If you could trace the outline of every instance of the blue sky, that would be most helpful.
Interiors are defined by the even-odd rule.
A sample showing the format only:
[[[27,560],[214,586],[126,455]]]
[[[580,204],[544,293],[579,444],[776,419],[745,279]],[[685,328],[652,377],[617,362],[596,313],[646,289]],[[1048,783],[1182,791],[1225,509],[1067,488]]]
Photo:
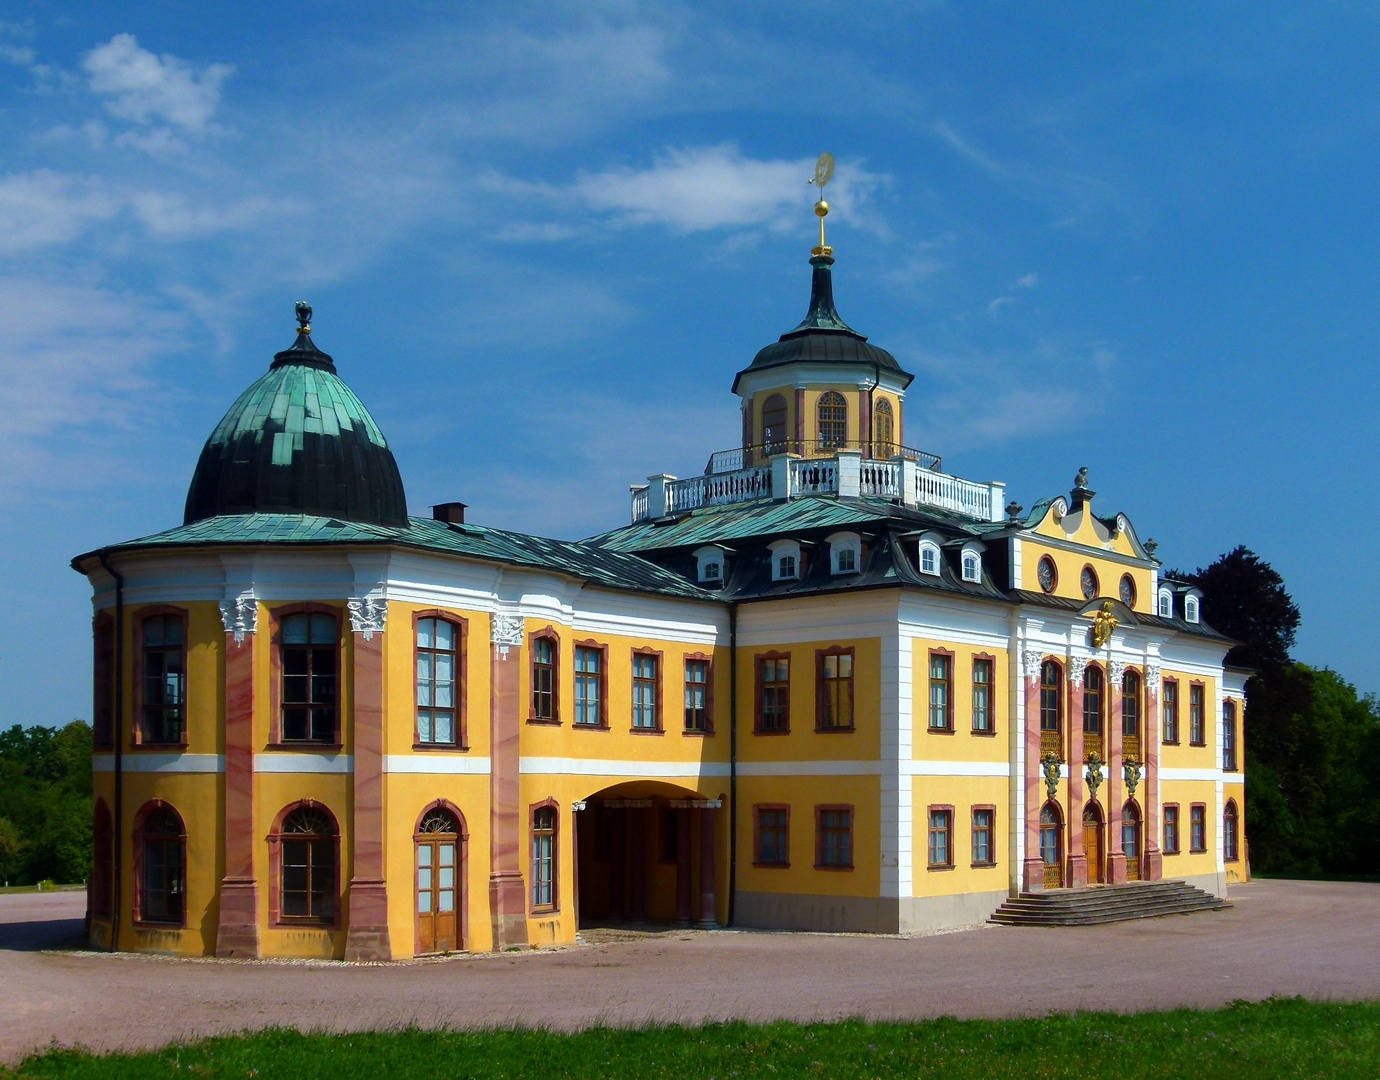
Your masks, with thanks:
[[[661,470],[688,476],[738,437],[732,374],[805,313],[814,157],[827,148],[840,160],[830,220],[840,312],[917,375],[906,402],[906,441],[944,456],[946,472],[1002,481],[1025,506],[1064,490],[1086,464],[1103,511],[1125,511],[1171,566],[1194,567],[1243,542],[1278,567],[1304,613],[1298,656],[1335,667],[1365,690],[1380,689],[1380,665],[1371,646],[1378,578],[1376,452],[1380,17],[1370,5],[1056,5],[294,4],[9,2],[0,11],[0,483],[7,617],[0,631],[0,723],[58,723],[89,714],[89,589],[66,565],[74,553],[177,524],[199,446],[231,401],[293,337],[292,301],[313,302],[316,340],[372,411],[396,450],[413,512],[457,498],[483,523],[573,538],[624,522],[629,484]]]

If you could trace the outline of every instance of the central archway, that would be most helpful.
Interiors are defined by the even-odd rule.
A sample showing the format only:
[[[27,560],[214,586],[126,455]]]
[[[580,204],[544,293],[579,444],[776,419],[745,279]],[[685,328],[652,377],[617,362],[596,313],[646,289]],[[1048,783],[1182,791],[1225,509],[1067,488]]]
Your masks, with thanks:
[[[575,876],[578,928],[633,924],[714,925],[718,890],[715,832],[723,800],[660,781],[634,781],[605,788],[582,801],[584,807],[575,814],[576,846]]]

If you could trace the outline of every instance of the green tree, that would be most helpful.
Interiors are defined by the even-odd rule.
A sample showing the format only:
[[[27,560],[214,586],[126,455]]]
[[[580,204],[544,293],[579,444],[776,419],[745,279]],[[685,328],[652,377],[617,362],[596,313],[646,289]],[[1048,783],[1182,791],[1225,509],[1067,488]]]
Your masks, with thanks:
[[[1226,659],[1229,665],[1265,671],[1288,663],[1301,617],[1299,610],[1285,589],[1282,577],[1254,552],[1239,545],[1209,565],[1189,573],[1172,570],[1165,576],[1195,584],[1204,595],[1204,617],[1213,628],[1241,643],[1230,650]]]
[[[0,818],[12,831],[16,843],[9,845],[0,837],[0,864],[8,868],[7,879],[17,884],[30,884],[47,878],[72,884],[89,878],[92,840],[91,728],[79,719],[60,729],[43,727],[22,728],[18,724],[0,733]]]
[[[7,818],[0,817],[0,882],[18,882],[22,866],[21,860],[26,846],[17,829]]]

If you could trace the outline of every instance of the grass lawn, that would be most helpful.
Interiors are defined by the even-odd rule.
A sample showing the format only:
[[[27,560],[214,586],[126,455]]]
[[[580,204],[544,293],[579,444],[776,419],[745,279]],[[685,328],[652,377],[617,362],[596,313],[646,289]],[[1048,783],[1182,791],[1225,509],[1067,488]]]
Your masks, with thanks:
[[[1085,1014],[1030,1020],[988,1021],[937,1020],[915,1023],[719,1024],[698,1028],[595,1029],[571,1036],[527,1029],[466,1033],[411,1030],[343,1035],[307,1034],[281,1030],[212,1039],[145,1054],[99,1056],[57,1049],[29,1059],[4,1077],[102,1078],[173,1077],[306,1080],[312,1078],[383,1080],[458,1080],[462,1078],[668,1078],[696,1080],[760,1077],[937,1077],[981,1080],[1061,1078],[1190,1078],[1279,1077],[1374,1078],[1380,1075],[1380,1003],[1326,1004],[1294,999],[1275,999],[1209,1012],[1186,1010],[1135,1015]]]

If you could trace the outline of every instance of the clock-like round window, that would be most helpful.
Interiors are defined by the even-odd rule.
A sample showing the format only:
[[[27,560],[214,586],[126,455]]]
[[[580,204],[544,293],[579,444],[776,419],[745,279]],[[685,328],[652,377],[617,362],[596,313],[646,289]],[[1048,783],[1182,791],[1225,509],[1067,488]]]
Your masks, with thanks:
[[[1127,607],[1134,608],[1136,596],[1136,591],[1134,582],[1130,574],[1125,574],[1120,581],[1119,595],[1121,600]]]
[[[1080,576],[1080,584],[1082,593],[1085,599],[1091,600],[1097,596],[1099,591],[1099,582],[1095,572],[1091,566],[1084,566]]]
[[[1057,571],[1053,560],[1048,556],[1044,556],[1040,560],[1037,567],[1038,579],[1041,589],[1047,593],[1052,593],[1057,585]]]

